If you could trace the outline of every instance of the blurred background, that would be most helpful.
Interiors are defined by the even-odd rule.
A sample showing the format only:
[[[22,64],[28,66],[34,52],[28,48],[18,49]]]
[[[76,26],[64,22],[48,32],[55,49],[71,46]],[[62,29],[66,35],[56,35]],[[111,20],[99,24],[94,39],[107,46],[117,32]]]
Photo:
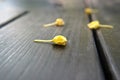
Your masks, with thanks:
[[[77,8],[81,7],[82,4],[80,4],[84,2],[81,0],[0,0],[0,3],[4,4],[2,3],[4,3],[8,6],[9,5],[18,7],[27,8],[35,8],[46,7],[50,6],[48,7],[53,6],[61,6],[65,8],[69,8],[74,9],[72,8]]]

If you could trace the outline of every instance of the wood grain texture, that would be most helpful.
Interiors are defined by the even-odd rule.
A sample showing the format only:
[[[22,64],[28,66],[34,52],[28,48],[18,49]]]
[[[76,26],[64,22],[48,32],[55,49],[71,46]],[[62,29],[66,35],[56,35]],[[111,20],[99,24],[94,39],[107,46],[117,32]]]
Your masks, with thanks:
[[[1,29],[0,30],[0,79],[3,80],[104,80],[101,70],[96,52],[96,49],[95,49],[93,40],[91,36],[91,32],[87,29],[84,14],[82,13],[82,9],[78,10],[68,10],[53,8],[42,8],[38,11],[33,10],[30,14],[12,23]],[[68,41],[67,45],[66,47],[62,47],[49,44],[39,43],[34,43],[33,40],[36,39],[50,39],[54,37],[54,36],[60,34],[61,34],[67,37]],[[54,27],[44,28],[42,25],[49,22],[54,21],[57,17],[61,17],[65,20],[66,24],[64,27]]]

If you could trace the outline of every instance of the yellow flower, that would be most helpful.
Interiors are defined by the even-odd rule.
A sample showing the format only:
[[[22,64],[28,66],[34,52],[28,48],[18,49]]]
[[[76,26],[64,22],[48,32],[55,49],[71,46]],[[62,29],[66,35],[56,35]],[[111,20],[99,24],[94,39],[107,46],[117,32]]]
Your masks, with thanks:
[[[67,41],[66,37],[65,37],[61,35],[57,35],[59,36],[55,36],[52,40],[52,42],[53,42],[58,45],[66,45]]]
[[[114,27],[110,25],[103,25],[98,22],[100,21],[95,20],[97,21],[93,21],[88,24],[88,26],[90,29],[94,29],[105,28],[110,28],[110,29]]]
[[[98,29],[100,24],[99,21],[92,21],[92,22],[88,24],[88,27],[91,29]]]
[[[62,18],[58,18],[57,20],[56,18],[55,24],[58,26],[63,26],[65,24]]]
[[[92,9],[90,8],[86,8],[85,11],[86,14],[91,14],[92,13]]]
[[[34,42],[52,42],[57,45],[61,45],[65,46],[67,44],[67,40],[66,37],[65,37],[61,35],[57,35],[59,36],[55,36],[52,40],[34,40]]]
[[[55,26],[53,25],[58,26],[63,26],[65,23],[63,19],[62,18],[58,18],[57,20],[56,18],[56,21],[52,23],[48,24],[45,24],[44,27]]]
[[[85,11],[86,14],[90,14],[98,12],[96,9],[86,8]]]

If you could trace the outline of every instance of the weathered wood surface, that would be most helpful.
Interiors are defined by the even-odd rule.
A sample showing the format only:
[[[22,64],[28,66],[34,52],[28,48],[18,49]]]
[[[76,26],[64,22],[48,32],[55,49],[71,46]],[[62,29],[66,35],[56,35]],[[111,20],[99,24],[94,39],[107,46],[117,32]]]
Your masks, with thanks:
[[[99,62],[97,53],[94,44],[90,30],[86,27],[87,21],[82,9],[70,10],[59,8],[50,7],[48,8],[40,8],[40,9],[36,11],[34,10],[32,11],[27,15],[19,19],[0,29],[0,80],[104,80],[104,79],[101,68]],[[34,43],[33,40],[36,39],[50,39],[54,37],[54,36],[60,34],[61,34],[67,37],[68,41],[68,42],[66,47],[62,47],[49,44],[39,43]],[[57,17],[61,17],[65,20],[66,24],[64,27],[54,27],[44,28],[42,25],[49,22],[54,21]]]
[[[112,25],[115,27],[112,29],[108,29],[102,28],[101,31],[98,31],[99,37],[101,41],[102,43],[107,46],[104,46],[105,50],[109,50],[107,51],[112,59],[113,64],[110,64],[117,69],[118,75],[120,75],[120,56],[119,52],[120,54],[120,48],[119,50],[120,46],[120,35],[119,37],[120,31],[119,33],[120,25],[120,14],[119,16],[120,12],[120,7],[119,9],[120,5],[120,1],[118,0],[112,1],[114,0],[106,0],[96,1],[96,2],[93,0],[94,1],[94,5],[96,9],[97,8],[99,12],[96,14],[96,18],[102,23],[100,24],[105,24]],[[102,35],[101,33],[102,31]]]

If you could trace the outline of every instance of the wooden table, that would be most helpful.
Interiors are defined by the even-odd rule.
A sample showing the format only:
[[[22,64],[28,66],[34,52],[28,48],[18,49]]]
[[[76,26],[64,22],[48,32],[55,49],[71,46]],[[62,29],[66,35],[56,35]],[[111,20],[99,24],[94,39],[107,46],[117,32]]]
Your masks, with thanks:
[[[37,6],[35,2],[34,5],[25,4],[24,0],[21,2],[12,0],[8,0],[7,4],[11,1],[10,6],[13,6],[9,9],[4,2],[3,8],[1,8],[0,15],[1,19],[0,20],[0,52],[0,80],[105,80],[103,72],[99,58],[94,41],[91,31],[87,27],[88,19],[86,15],[85,15],[83,11],[84,7],[83,2],[80,2],[80,6],[75,9],[68,9],[68,8],[57,5],[52,5],[47,2],[48,1],[43,1],[37,2]],[[51,45],[53,44],[35,43],[32,41],[35,39],[50,39],[59,34],[66,36],[68,40],[66,47]],[[65,26],[61,27],[57,27],[55,26],[46,28],[42,26],[47,23],[52,22],[59,17],[64,18],[65,22]],[[8,8],[8,9],[5,10],[5,8]]]

